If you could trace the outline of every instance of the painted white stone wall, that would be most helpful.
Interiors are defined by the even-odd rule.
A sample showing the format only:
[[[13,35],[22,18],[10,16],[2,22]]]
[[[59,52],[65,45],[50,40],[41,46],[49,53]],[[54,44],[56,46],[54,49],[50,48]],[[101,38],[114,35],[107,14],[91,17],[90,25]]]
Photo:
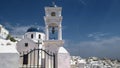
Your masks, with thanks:
[[[19,62],[19,55],[16,49],[16,47],[15,47],[15,43],[11,42],[7,40],[2,40],[2,39],[0,39],[0,68],[19,68],[18,62]],[[6,43],[6,44],[2,44],[2,42]],[[7,43],[9,43],[9,45],[7,45]],[[2,45],[1,44],[2,44]]]
[[[23,51],[27,51],[31,49],[38,48],[37,44],[33,41],[27,38],[23,39],[17,43],[17,50],[20,54],[20,51],[22,54]],[[28,43],[28,46],[26,48],[25,43]]]
[[[57,64],[58,67],[56,68],[70,68],[70,55],[64,47],[60,47],[58,53],[57,57],[58,55],[58,66]]]
[[[0,53],[0,68],[19,68],[19,64],[18,66],[19,62],[18,64],[19,57],[18,53],[11,53],[7,52],[9,53]]]

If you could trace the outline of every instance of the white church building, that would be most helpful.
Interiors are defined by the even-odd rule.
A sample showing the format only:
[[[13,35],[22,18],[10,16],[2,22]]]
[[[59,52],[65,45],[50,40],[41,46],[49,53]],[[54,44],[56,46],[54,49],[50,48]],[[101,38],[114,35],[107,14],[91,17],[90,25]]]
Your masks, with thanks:
[[[55,5],[51,6],[45,7],[45,14],[44,18],[45,24],[45,31],[42,30],[34,27],[29,28],[25,34],[24,33],[24,38],[20,41],[17,43],[17,49],[22,58],[20,58],[20,66],[23,67],[31,67],[35,66],[33,67],[48,68],[70,68],[70,55],[68,51],[63,47],[64,43],[64,40],[62,38],[62,18],[63,18],[61,14],[62,12],[62,7],[59,7],[54,4]]]
[[[31,49],[38,48],[38,44],[37,44],[39,40],[42,44],[39,44],[41,49],[43,45],[43,41],[45,40],[45,35],[43,31],[38,29],[34,27],[30,27],[32,28],[29,28],[25,34],[23,39],[17,43],[17,48],[18,52],[22,53],[23,51],[27,51]]]

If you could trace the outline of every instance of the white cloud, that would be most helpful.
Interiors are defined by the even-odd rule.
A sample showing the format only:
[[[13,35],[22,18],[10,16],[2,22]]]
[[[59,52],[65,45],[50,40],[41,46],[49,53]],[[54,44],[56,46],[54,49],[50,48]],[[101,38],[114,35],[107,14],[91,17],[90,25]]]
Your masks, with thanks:
[[[77,0],[80,2],[84,5],[88,5],[84,2],[86,1],[81,0]]]
[[[73,43],[69,42],[69,45],[65,48],[68,48],[69,52],[71,52],[72,55],[79,55],[83,57],[88,57],[92,56],[103,57],[116,58],[120,58],[120,53],[119,55],[120,49],[120,37],[110,37],[112,38],[102,39],[98,41],[94,40],[95,41],[82,41],[79,43]]]
[[[37,27],[44,30],[45,29],[41,26],[37,25],[22,25],[16,24],[18,25],[14,26],[8,23],[5,23],[5,27],[8,28],[11,34],[16,37],[21,37],[23,34],[24,36],[24,34],[27,30],[28,28],[33,27]]]
[[[107,35],[109,34],[107,33],[98,32],[94,33],[88,34],[88,37],[91,38],[95,39],[96,40],[101,40],[101,38],[106,36]]]

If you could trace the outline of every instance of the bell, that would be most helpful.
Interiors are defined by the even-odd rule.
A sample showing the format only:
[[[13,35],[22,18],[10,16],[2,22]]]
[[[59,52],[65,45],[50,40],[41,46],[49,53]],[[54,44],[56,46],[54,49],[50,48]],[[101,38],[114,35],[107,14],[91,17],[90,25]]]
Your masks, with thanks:
[[[56,33],[55,32],[55,28],[53,26],[52,28],[52,34]]]

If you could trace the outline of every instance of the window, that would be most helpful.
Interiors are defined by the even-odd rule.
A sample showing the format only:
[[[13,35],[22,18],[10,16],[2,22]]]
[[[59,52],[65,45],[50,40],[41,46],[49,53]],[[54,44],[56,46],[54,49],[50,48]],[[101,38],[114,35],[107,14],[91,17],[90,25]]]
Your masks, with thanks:
[[[39,39],[41,39],[41,35],[39,33]]]
[[[53,13],[52,11],[51,16],[55,16],[56,15],[54,11]]]
[[[25,47],[28,47],[28,43],[25,43]]]
[[[23,55],[23,64],[27,65],[28,63],[28,54],[24,54],[26,55]]]
[[[33,34],[31,34],[31,38],[33,38]]]

